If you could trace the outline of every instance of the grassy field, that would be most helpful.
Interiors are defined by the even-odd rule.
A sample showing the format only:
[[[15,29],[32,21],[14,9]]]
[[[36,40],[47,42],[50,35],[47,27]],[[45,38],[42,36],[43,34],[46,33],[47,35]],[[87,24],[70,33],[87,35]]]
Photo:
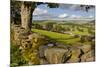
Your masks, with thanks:
[[[83,42],[85,43],[80,42],[81,40],[80,36],[81,36],[85,37],[83,36],[94,35],[95,33],[94,34],[95,30],[94,22],[92,23],[88,21],[62,21],[64,22],[58,21],[37,21],[33,23],[33,27],[32,31],[40,34],[44,36],[47,36],[50,40],[54,40],[53,41],[62,43],[67,44],[78,44],[76,43],[81,44],[89,44],[92,42],[88,41],[89,42],[85,41]],[[79,37],[73,37],[76,35],[77,36],[78,34]]]
[[[84,28],[84,32],[82,32],[77,30],[72,32],[74,34],[85,35],[89,35],[88,30],[87,32],[87,28]]]
[[[71,44],[76,43],[81,39],[79,38],[73,38],[71,35],[58,33],[49,31],[42,30],[36,29],[32,29],[32,31],[40,34],[48,37],[51,39],[56,40],[54,41],[60,42],[66,44]]]

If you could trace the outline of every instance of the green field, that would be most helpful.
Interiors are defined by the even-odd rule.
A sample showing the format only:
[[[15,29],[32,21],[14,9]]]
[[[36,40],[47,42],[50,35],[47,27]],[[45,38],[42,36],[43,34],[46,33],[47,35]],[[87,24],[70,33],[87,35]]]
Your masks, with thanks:
[[[89,35],[87,28],[83,28],[84,32],[78,31],[78,30],[71,32],[74,34],[85,35]]]
[[[51,39],[56,41],[59,42],[66,44],[73,44],[77,43],[80,39],[81,38],[73,38],[71,35],[58,33],[49,31],[36,29],[32,29],[32,31],[40,34],[48,37]]]
[[[84,36],[88,37],[90,35],[91,36],[95,35],[95,27],[94,22],[88,21],[62,21],[64,22],[58,21],[35,21],[33,24],[32,31],[40,34],[47,37],[48,38],[53,41],[58,42],[65,44],[89,44],[92,42],[90,41],[88,41],[84,39],[85,40],[84,43],[81,42],[84,41],[80,38],[84,38]],[[79,37],[74,37],[77,36]]]

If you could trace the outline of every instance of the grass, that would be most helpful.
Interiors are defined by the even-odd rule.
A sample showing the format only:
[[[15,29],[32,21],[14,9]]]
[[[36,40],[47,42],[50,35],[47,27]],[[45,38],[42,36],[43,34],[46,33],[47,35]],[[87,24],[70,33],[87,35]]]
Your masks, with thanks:
[[[33,32],[37,32],[38,33],[49,37],[53,39],[67,39],[71,37],[70,35],[58,33],[49,31],[36,29],[32,29]]]
[[[63,40],[59,40],[59,42],[62,42],[64,44],[75,44],[79,42],[80,40],[80,38],[72,38],[74,39]]]
[[[88,35],[90,33],[86,32],[74,31],[73,34],[85,35]]]
[[[60,42],[66,44],[71,44],[76,43],[81,39],[79,38],[73,38],[71,35],[58,33],[49,31],[42,30],[36,29],[32,29],[32,31],[40,34],[48,37],[51,39],[56,40],[54,41]]]
[[[77,31],[72,31],[73,34],[85,35],[89,35],[88,30],[87,28],[83,28],[84,31],[83,32],[76,30]]]

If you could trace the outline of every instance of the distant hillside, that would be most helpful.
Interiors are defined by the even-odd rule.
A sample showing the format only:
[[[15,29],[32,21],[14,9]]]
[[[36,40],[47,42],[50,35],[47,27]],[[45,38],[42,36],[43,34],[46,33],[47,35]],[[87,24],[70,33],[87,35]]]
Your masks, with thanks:
[[[47,22],[51,23],[49,22],[54,23],[75,23],[79,24],[83,23],[81,24],[85,23],[89,23],[90,22],[94,24],[95,22],[95,20],[65,20],[67,21],[63,20],[62,21],[60,20],[34,20],[33,23],[49,23]]]

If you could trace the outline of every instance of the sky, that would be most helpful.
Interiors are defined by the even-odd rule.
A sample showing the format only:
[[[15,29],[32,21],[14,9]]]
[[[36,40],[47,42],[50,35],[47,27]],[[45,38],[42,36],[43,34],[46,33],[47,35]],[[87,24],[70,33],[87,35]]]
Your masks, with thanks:
[[[96,18],[95,17],[95,8],[90,9],[87,13],[84,9],[85,8],[81,9],[79,6],[81,5],[77,5],[73,4],[75,5],[69,4],[60,4],[58,8],[51,8],[47,7],[47,4],[42,4],[38,6],[37,7],[33,13],[33,20],[77,20],[90,19],[88,20]]]

